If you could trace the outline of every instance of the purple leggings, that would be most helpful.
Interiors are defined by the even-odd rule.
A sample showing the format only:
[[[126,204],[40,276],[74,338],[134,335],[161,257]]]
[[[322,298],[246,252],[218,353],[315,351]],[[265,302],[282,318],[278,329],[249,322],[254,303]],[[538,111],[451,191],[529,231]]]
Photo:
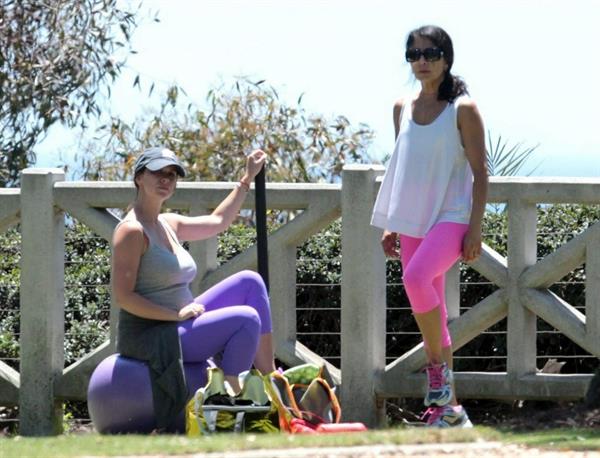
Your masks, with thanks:
[[[193,300],[205,306],[205,312],[198,317],[181,322],[178,327],[184,362],[202,362],[217,354],[222,353],[221,367],[226,375],[236,375],[252,366],[258,346],[260,335],[270,333],[272,329],[269,301],[265,285],[260,275],[252,271],[246,270],[235,274],[218,283]]]
[[[420,314],[429,312],[440,306],[442,347],[451,347],[451,340],[447,324],[447,309],[445,299],[445,274],[460,257],[462,252],[462,243],[469,226],[465,224],[442,222],[437,224],[421,239],[400,234],[401,260],[403,271],[403,283],[414,314]]]

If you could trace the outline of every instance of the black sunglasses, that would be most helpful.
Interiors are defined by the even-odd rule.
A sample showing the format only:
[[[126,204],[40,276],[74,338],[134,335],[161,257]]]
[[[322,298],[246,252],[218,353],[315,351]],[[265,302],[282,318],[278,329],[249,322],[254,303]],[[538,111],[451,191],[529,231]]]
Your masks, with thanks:
[[[423,56],[427,62],[432,62],[440,60],[444,54],[441,48],[435,47],[431,47],[423,49],[415,48],[411,48],[406,51],[405,57],[408,62],[416,62]]]

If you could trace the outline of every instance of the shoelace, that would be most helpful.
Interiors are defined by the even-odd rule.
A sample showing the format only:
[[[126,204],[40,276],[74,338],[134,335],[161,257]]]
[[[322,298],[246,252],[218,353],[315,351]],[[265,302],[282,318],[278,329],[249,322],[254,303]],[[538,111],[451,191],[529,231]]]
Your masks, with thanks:
[[[429,383],[430,388],[437,389],[441,388],[443,381],[443,375],[442,366],[431,366],[427,368],[427,372]]]
[[[435,424],[442,417],[444,409],[443,407],[429,407],[423,414],[420,419],[424,421],[429,425]]]

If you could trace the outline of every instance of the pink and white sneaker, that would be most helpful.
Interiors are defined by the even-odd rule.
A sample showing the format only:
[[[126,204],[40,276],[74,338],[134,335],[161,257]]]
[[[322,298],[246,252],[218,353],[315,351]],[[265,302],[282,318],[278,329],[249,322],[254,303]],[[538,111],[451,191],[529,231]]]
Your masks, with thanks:
[[[463,406],[459,405],[454,406],[450,405],[448,405],[441,407],[430,407],[420,419],[426,420],[426,424],[428,427],[451,428],[472,428],[473,426]]]
[[[441,407],[446,405],[453,399],[453,390],[452,386],[453,382],[453,374],[445,362],[438,365],[431,365],[426,367],[426,371],[428,380],[428,389],[424,401],[424,406],[436,406]]]

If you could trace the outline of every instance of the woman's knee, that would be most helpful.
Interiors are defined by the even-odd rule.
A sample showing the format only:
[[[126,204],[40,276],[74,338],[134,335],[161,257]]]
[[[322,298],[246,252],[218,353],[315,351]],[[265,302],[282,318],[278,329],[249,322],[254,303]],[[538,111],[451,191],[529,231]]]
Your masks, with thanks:
[[[250,305],[257,310],[263,321],[263,325],[269,327],[270,315],[270,305],[265,283],[261,275],[251,270],[245,270],[240,272],[242,276],[244,286],[247,292],[247,298],[248,302],[247,305]]]
[[[254,271],[250,270],[242,270],[236,274],[241,282],[245,285],[249,287],[257,287],[267,290],[263,279],[261,275]]]
[[[257,310],[250,306],[243,305],[238,307],[238,318],[240,321],[240,328],[244,328],[257,333],[260,333],[261,325],[261,319],[259,314]]]
[[[425,313],[429,312],[437,307],[441,304],[441,299],[438,295],[433,286],[433,280],[430,274],[423,269],[409,268],[403,273],[403,281],[406,293],[407,293],[411,307],[414,313]]]
[[[403,275],[403,282],[406,288],[415,288],[432,287],[433,279],[425,270],[421,268],[416,268],[410,266],[404,270]]]

